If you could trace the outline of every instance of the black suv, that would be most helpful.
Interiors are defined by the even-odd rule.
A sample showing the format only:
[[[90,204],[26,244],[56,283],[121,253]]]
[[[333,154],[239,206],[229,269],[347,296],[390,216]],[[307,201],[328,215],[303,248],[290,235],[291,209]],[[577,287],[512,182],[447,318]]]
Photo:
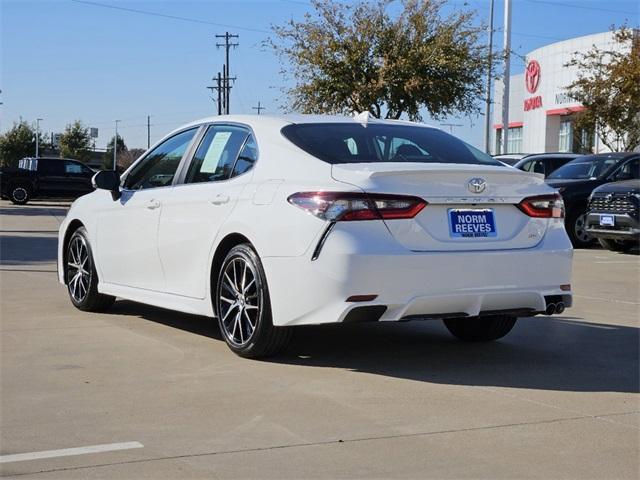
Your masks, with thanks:
[[[20,160],[18,168],[4,168],[0,170],[0,190],[2,198],[8,198],[15,204],[22,205],[27,203],[30,199],[38,197],[59,197],[76,198],[94,190],[90,181],[96,172],[77,160],[54,158],[42,158],[27,158]]]
[[[638,178],[638,165],[640,161],[640,153],[607,153],[581,156],[559,168],[546,178],[546,182],[551,186],[558,189],[565,203],[566,213],[565,223],[568,235],[575,247],[588,247],[594,240],[586,230],[586,221],[589,196],[595,188],[606,183]]]
[[[637,247],[640,241],[640,180],[630,180],[610,183],[600,186],[594,190],[589,200],[586,230],[592,237],[597,238],[602,247],[615,251],[627,251]]]

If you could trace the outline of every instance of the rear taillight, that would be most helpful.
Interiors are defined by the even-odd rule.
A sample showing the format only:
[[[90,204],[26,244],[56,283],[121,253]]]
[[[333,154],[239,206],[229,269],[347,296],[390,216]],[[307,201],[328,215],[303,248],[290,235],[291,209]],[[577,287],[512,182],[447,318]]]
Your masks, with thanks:
[[[407,219],[415,217],[428,203],[422,199],[417,197],[386,194],[369,194],[353,192],[299,192],[287,197],[290,203],[321,219],[331,221],[348,221],[394,219]]]
[[[564,203],[562,197],[558,194],[552,194],[525,198],[517,205],[519,209],[529,216],[537,218],[564,218]]]

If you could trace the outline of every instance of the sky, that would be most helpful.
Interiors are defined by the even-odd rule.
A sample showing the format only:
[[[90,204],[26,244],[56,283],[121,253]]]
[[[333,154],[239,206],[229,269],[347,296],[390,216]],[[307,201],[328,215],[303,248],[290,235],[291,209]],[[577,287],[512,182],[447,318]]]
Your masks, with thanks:
[[[224,62],[224,50],[216,48],[216,35],[227,31],[239,35],[239,46],[231,51],[231,74],[237,77],[231,96],[231,113],[257,113],[253,108],[260,102],[266,109],[263,113],[277,114],[286,100],[281,90],[287,86],[281,74],[278,59],[262,44],[271,34],[271,27],[293,19],[298,20],[313,7],[306,0],[204,0],[200,1],[156,0],[135,1],[121,0],[0,0],[0,131],[5,131],[22,118],[30,123],[41,117],[40,127],[45,132],[62,132],[66,125],[77,119],[99,130],[96,146],[103,149],[114,134],[115,120],[120,120],[118,130],[129,148],[147,148],[147,115],[151,116],[151,144],[183,123],[215,114],[217,108],[207,87]],[[626,24],[637,27],[640,23],[640,0],[512,0],[512,49],[522,55],[534,49],[557,41],[608,30],[611,25]],[[483,147],[483,116],[472,116],[425,121],[434,125],[449,123],[462,125],[453,129],[453,133],[477,147]],[[478,21],[488,22],[490,0],[451,0],[446,3],[444,13],[459,9],[477,10]],[[501,47],[504,0],[495,0],[495,23],[494,46]],[[523,73],[524,62],[513,56],[511,74]]]

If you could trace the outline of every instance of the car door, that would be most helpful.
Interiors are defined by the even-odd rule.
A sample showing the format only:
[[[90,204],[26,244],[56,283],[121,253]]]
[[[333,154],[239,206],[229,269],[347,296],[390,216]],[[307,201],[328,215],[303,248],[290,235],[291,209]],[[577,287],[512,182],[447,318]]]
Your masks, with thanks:
[[[232,212],[244,188],[250,180],[251,168],[257,159],[257,147],[253,136],[248,128],[236,125],[213,124],[208,127],[189,164],[185,163],[183,177],[174,187],[168,199],[164,202],[159,225],[159,250],[166,281],[166,289],[169,293],[196,298],[204,298],[210,269],[209,257],[213,243],[220,227]]]
[[[64,167],[64,163],[62,160],[54,159],[38,159],[37,170],[37,187],[40,194],[47,196],[56,196],[64,194],[66,182]]]
[[[170,193],[178,168],[198,129],[192,128],[176,134],[164,141],[152,150],[133,166],[124,179],[121,199],[107,203],[98,213],[96,251],[102,281],[123,286],[164,292],[164,277],[158,253],[158,225],[163,203]]]

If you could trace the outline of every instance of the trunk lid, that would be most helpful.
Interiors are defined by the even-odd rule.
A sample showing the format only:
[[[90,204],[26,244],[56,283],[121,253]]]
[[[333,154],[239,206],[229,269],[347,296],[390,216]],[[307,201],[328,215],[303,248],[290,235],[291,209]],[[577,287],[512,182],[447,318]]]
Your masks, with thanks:
[[[332,168],[333,179],[358,187],[368,193],[383,193],[419,196],[429,203],[414,219],[384,220],[387,227],[396,240],[408,249],[417,251],[484,250],[531,248],[538,244],[545,235],[549,219],[529,217],[516,206],[524,197],[554,193],[552,189],[544,184],[543,176],[508,167],[461,164],[387,163],[336,164]],[[480,193],[471,193],[469,184],[474,182],[485,185]],[[460,227],[455,224],[465,223],[465,218],[474,225]],[[485,226],[492,223],[494,228]]]

